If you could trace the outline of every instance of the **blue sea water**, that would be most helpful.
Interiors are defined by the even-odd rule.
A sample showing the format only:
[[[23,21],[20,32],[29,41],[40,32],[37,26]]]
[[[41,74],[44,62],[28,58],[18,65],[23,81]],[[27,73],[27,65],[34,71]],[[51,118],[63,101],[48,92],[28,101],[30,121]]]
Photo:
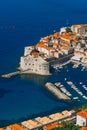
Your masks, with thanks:
[[[70,25],[75,24],[82,24],[87,23],[87,1],[85,0],[72,0],[74,1],[66,0],[67,1],[61,0],[62,1],[56,0],[5,0],[1,0],[0,3],[0,75],[11,72],[15,71],[19,64],[21,54],[22,56],[23,54],[25,45],[26,46],[33,45],[37,43],[41,37],[43,37],[52,34],[54,30],[59,31],[60,27],[65,26],[66,26],[67,22],[68,21]],[[79,84],[81,81],[85,84],[87,85],[87,81],[86,76],[87,76],[87,72],[81,71],[81,65],[78,69],[74,69],[73,70],[72,65],[68,65],[59,72],[54,72],[53,75],[44,77],[44,76],[29,75],[29,76],[23,75],[25,76],[19,76],[13,77],[10,79],[4,79],[0,78],[0,126],[3,126],[11,123],[23,121],[24,120],[33,118],[37,116],[43,116],[69,108],[73,108],[74,106],[86,103],[82,98],[80,102],[76,102],[71,104],[61,101],[59,101],[51,94],[44,88],[44,84],[48,81],[50,81],[54,83],[58,81],[60,81],[67,86],[67,89],[71,89],[66,84],[64,80],[65,77],[69,80],[73,81],[84,93],[87,96],[87,92],[83,90]]]

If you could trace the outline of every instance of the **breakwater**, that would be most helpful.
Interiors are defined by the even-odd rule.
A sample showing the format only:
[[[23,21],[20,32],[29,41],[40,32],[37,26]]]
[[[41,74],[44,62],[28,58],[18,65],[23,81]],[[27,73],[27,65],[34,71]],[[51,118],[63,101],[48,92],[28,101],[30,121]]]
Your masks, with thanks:
[[[69,97],[63,93],[57,88],[56,87],[55,85],[49,82],[48,81],[45,85],[46,88],[52,93],[59,99],[64,100],[70,100],[70,97]]]
[[[19,74],[21,74],[21,72],[19,71],[15,71],[17,72],[14,72],[2,75],[1,77],[4,78],[9,78],[13,76],[15,76]]]

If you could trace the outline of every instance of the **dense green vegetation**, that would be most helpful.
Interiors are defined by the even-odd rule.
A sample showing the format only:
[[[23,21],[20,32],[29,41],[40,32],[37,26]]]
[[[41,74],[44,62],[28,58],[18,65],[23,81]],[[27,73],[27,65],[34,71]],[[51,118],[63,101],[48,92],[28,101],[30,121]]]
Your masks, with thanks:
[[[63,121],[61,124],[64,126],[61,128],[55,128],[52,130],[79,130],[81,127],[77,125],[77,126],[71,123],[72,124],[66,125],[66,122]],[[39,127],[41,128],[38,128],[38,130],[43,130],[43,127]]]
[[[66,127],[60,128],[56,128],[52,130],[79,130],[80,128],[80,126],[77,126],[73,124],[69,124],[69,125],[64,126]]]
[[[66,30],[67,33],[72,32],[71,28],[69,27],[67,27]]]
[[[39,127],[38,130],[43,130],[43,127]]]
[[[85,36],[84,40],[87,40],[87,36]]]

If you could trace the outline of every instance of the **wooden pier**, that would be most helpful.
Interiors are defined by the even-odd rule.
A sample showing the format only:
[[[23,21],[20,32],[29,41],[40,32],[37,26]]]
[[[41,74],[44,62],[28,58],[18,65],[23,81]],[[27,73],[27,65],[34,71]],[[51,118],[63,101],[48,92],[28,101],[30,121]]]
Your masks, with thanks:
[[[11,78],[11,77],[22,73],[19,71],[15,71],[17,72],[8,73],[10,74],[5,74],[0,77],[4,78]]]

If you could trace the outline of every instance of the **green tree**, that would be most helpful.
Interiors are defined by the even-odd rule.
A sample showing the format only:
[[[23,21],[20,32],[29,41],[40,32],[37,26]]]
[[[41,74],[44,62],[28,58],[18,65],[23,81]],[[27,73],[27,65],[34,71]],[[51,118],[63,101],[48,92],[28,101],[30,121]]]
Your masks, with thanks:
[[[82,105],[82,110],[87,109],[87,104],[83,104],[85,105]]]
[[[84,39],[85,41],[87,44],[87,37],[86,35]]]
[[[87,36],[85,36],[84,40],[87,40]]]
[[[67,33],[72,32],[71,28],[69,27],[67,27],[66,30]]]
[[[39,127],[38,130],[43,130],[43,127]]]
[[[72,124],[70,124],[65,127],[61,128],[56,128],[52,130],[79,130],[81,127],[77,125],[77,126],[71,123]]]
[[[67,125],[66,121],[62,121],[61,124],[63,125],[64,129]]]

